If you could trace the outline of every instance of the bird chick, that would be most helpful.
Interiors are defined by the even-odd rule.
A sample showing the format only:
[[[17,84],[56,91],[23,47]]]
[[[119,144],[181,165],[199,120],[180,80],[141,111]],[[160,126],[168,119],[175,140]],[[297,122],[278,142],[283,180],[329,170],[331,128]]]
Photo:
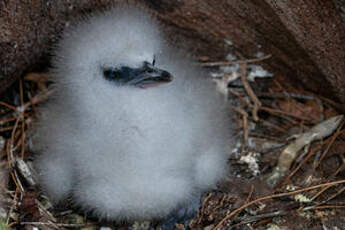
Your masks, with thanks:
[[[160,32],[158,23],[151,16],[140,9],[130,6],[120,6],[105,12],[95,14],[67,29],[57,47],[52,62],[51,76],[55,83],[53,96],[41,109],[41,114],[34,131],[34,151],[39,153],[35,163],[41,186],[53,201],[59,202],[69,197],[79,206],[100,218],[111,220],[148,219],[164,217],[188,201],[196,194],[213,187],[219,179],[223,178],[227,170],[227,146],[229,145],[230,123],[222,97],[218,95],[211,82],[186,57],[167,43]]]
[[[5,213],[6,215],[8,209],[9,203],[8,205],[7,198],[8,200],[7,194],[8,194],[7,190],[8,180],[9,174],[7,168],[7,162],[3,161],[0,161],[0,228],[1,226],[1,218],[5,217],[1,215],[1,214]]]

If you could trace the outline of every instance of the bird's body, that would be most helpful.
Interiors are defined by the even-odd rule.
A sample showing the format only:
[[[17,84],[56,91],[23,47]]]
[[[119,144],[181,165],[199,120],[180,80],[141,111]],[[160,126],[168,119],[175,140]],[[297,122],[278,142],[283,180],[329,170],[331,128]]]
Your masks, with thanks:
[[[187,201],[197,193],[211,187],[225,175],[229,132],[229,121],[222,98],[216,92],[212,84],[205,78],[199,70],[165,43],[154,20],[144,12],[135,8],[122,6],[103,13],[95,15],[68,30],[59,44],[53,62],[54,95],[46,105],[42,106],[40,120],[36,126],[34,138],[34,151],[40,153],[35,163],[43,190],[55,201],[60,201],[70,196],[78,205],[100,217],[113,220],[138,218],[146,219],[163,217]],[[137,80],[143,73],[143,68],[149,78]],[[120,80],[113,77],[122,75]]]

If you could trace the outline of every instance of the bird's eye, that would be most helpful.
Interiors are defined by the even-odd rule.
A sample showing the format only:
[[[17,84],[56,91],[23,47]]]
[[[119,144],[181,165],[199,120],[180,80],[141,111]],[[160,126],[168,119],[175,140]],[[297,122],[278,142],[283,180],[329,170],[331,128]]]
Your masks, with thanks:
[[[121,73],[122,75],[121,71],[117,70],[107,69],[102,73],[104,73],[104,77],[108,80],[116,80],[120,78],[121,78]]]
[[[154,66],[156,61],[156,57],[154,55],[152,63],[153,67]]]

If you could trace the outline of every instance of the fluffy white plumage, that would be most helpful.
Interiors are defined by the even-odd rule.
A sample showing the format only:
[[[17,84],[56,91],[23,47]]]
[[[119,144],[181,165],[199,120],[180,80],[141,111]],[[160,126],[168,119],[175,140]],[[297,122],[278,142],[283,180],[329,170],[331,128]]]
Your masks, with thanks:
[[[53,61],[52,77],[55,82],[53,98],[40,109],[42,113],[34,133],[34,151],[40,153],[35,162],[43,189],[56,203],[70,196],[78,205],[100,217],[112,220],[158,218],[166,215],[191,199],[194,194],[212,187],[225,175],[230,129],[230,123],[222,97],[218,95],[211,82],[183,56],[167,45],[159,30],[159,26],[150,15],[135,7],[121,6],[92,16],[67,30],[57,48]],[[104,69],[125,67],[138,68],[145,62],[152,63],[155,56],[156,67],[167,71],[175,77],[171,82],[143,89],[135,86],[119,85],[104,78]]]
[[[6,166],[7,164],[8,163],[4,161],[0,161],[0,213],[7,213],[8,204],[7,203],[7,192],[8,178],[9,176],[8,171]],[[0,221],[3,216],[1,214],[0,216]],[[0,226],[1,228],[1,224],[0,222]]]

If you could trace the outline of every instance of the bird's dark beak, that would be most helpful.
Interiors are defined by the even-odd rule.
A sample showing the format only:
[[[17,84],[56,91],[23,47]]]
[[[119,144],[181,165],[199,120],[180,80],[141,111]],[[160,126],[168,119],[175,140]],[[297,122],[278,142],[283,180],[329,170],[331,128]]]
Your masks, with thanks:
[[[168,72],[164,70],[157,68],[151,64],[147,64],[140,68],[140,71],[135,71],[131,77],[131,80],[126,83],[142,88],[144,88],[153,87],[164,83],[168,83],[172,81],[173,80],[173,76]]]

